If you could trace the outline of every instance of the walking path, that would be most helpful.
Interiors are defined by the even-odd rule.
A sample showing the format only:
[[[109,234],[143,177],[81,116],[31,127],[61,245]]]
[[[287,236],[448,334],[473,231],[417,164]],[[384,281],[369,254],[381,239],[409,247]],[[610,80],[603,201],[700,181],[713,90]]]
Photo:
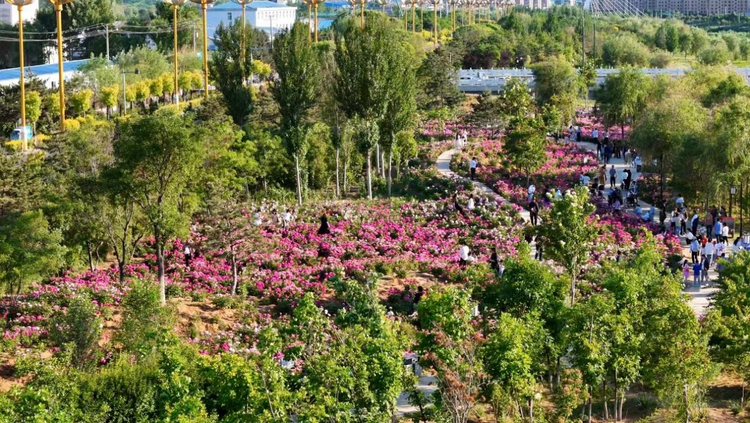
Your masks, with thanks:
[[[685,290],[686,294],[690,295],[690,305],[696,315],[700,316],[705,315],[710,304],[711,296],[719,290],[714,286],[712,282],[709,282],[708,287],[691,287]],[[454,173],[450,168],[450,163],[453,156],[460,151],[456,149],[451,149],[442,153],[437,160],[437,170],[445,177],[450,178],[465,179]],[[608,171],[612,165],[617,171],[618,183],[622,182],[620,178],[623,169],[628,168],[632,171],[633,180],[637,181],[641,175],[636,171],[635,166],[627,166],[622,158],[616,158],[612,157],[607,167],[607,177],[609,177]],[[504,203],[508,202],[483,183],[476,181],[471,181],[475,188],[484,193]],[[596,152],[596,144],[589,142],[578,142],[577,145],[589,151]],[[715,267],[709,271],[709,281],[714,281],[718,278],[718,274],[715,270]],[[529,223],[530,219],[529,213],[525,208],[520,213],[525,222]],[[639,204],[645,212],[653,206],[639,199]],[[687,259],[690,255],[688,245],[683,245],[683,256]],[[657,216],[660,210],[656,208],[655,216]],[[607,189],[607,194],[612,190]],[[605,186],[609,186],[608,182]]]

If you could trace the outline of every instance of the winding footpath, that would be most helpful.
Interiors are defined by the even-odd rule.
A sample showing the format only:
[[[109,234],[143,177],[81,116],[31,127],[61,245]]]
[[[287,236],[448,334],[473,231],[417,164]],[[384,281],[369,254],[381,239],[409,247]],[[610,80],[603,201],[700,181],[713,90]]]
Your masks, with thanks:
[[[691,287],[683,291],[690,296],[690,305],[696,315],[701,316],[705,315],[710,305],[711,297],[718,289],[710,283],[708,287]],[[437,168],[440,174],[447,178],[466,179],[458,175],[450,169],[451,158],[460,151],[456,149],[451,149],[442,153],[437,160]],[[626,166],[622,158],[612,158],[608,166],[608,170],[613,164],[617,172],[618,178],[624,168],[629,167],[632,171],[633,179],[637,181],[641,175],[631,167]],[[475,188],[485,194],[505,204],[507,200],[500,196],[490,188],[481,182],[475,181],[471,181]],[[586,142],[580,142],[575,144],[589,151],[596,152],[596,146],[594,143]],[[527,225],[530,221],[529,210],[523,209],[520,213]],[[714,268],[709,271],[709,280],[712,281],[718,279],[718,274]],[[688,247],[682,239],[683,251],[683,256],[686,258],[690,256]],[[645,210],[651,209],[652,205],[639,200],[640,206]],[[656,209],[658,216],[659,209]]]

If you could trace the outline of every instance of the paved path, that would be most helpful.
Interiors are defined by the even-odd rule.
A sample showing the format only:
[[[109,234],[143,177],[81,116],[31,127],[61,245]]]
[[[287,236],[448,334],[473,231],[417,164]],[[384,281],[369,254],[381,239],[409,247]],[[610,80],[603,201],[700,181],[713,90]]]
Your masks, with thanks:
[[[710,282],[708,286],[691,288],[684,290],[691,297],[690,302],[691,307],[697,316],[705,315],[710,304],[711,296],[719,290]],[[460,151],[456,149],[451,149],[442,153],[437,160],[437,168],[440,173],[446,177],[451,178],[462,178],[450,169],[451,158]],[[632,176],[635,181],[639,180],[640,175],[636,170],[634,166],[627,166],[622,158],[611,158],[610,162],[607,166],[607,179],[609,176],[609,169],[613,166],[617,170],[618,184],[622,182],[620,177],[623,169],[628,168],[632,171]],[[473,185],[479,190],[486,194],[503,202],[507,201],[481,182],[476,181],[472,181]],[[580,142],[575,144],[587,150],[594,152],[596,151],[596,144],[588,142]],[[709,271],[709,281],[714,281],[718,278],[718,273],[715,271],[715,267]],[[527,224],[530,220],[528,211],[524,208],[520,214]],[[639,199],[639,204],[645,212],[653,206]],[[683,255],[686,259],[690,257],[688,246],[683,244]],[[655,217],[658,216],[659,210],[657,207]],[[609,186],[608,180],[605,186]],[[685,244],[684,239],[680,240]],[[606,193],[610,193],[609,188]]]
[[[690,302],[691,307],[697,316],[705,315],[709,306],[711,297],[718,289],[713,285],[713,281],[718,280],[718,272],[715,271],[715,264],[712,270],[708,270],[709,282],[708,286],[700,287],[692,287],[684,290],[691,297]],[[613,164],[618,173],[618,183],[622,182],[619,178],[621,171],[627,167],[623,159],[617,158],[612,158],[607,166],[608,171]],[[596,144],[588,142],[580,142],[575,144],[588,150],[594,152],[596,151]],[[683,255],[686,259],[690,257],[689,249],[683,237],[680,244],[683,244]],[[653,206],[641,200],[638,201],[644,212],[647,211]],[[633,179],[638,182],[640,175],[634,167],[631,167]],[[655,217],[657,216],[660,211],[657,207]],[[731,247],[726,250],[732,251]]]

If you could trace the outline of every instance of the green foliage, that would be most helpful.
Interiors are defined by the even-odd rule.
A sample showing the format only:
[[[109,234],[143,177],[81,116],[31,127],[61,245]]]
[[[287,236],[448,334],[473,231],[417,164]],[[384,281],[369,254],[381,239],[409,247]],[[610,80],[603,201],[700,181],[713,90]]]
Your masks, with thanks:
[[[8,292],[17,295],[21,293],[23,287],[33,282],[41,282],[42,278],[52,275],[65,265],[64,256],[66,249],[60,245],[62,240],[60,231],[50,228],[47,220],[41,211],[32,211],[6,217],[0,224],[0,279],[6,286]]]
[[[71,364],[82,369],[91,366],[96,360],[96,353],[101,333],[101,320],[97,314],[97,309],[88,295],[79,295],[71,299],[66,311],[52,322],[50,333],[50,337],[55,345],[62,348],[71,347]]]
[[[85,89],[75,93],[70,96],[70,102],[72,106],[74,112],[78,115],[85,115],[91,108],[91,104],[93,93],[91,90]]]
[[[619,125],[623,127],[641,112],[645,106],[649,92],[650,78],[638,70],[631,68],[623,68],[619,72],[607,76],[603,85],[595,91],[596,104],[607,126]]]
[[[161,306],[159,289],[154,283],[142,280],[134,280],[131,285],[131,289],[122,301],[123,317],[120,330],[117,336],[117,340],[126,351],[146,355],[164,338],[172,318],[170,310]]]
[[[602,52],[602,61],[605,66],[616,67],[628,66],[641,67],[648,65],[650,56],[649,49],[635,37],[630,35],[622,35],[617,37],[609,38],[603,43]]]
[[[529,183],[532,173],[539,169],[546,161],[546,157],[545,153],[547,142],[545,133],[530,127],[515,128],[505,139],[504,149],[511,164],[516,170],[525,174],[527,178],[527,185]]]
[[[253,103],[253,98],[250,86],[246,83],[252,71],[252,54],[253,40],[255,36],[255,30],[244,26],[240,19],[227,26],[220,24],[215,33],[216,50],[212,53],[209,67],[211,76],[223,98],[228,111],[236,125],[243,126],[246,122],[248,117],[252,111]]]
[[[568,107],[572,105],[578,91],[578,77],[576,71],[570,63],[559,58],[538,63],[532,67],[535,82],[534,87],[537,103],[540,106],[552,101],[556,98],[557,102]]]
[[[25,104],[26,110],[26,117],[34,126],[39,119],[41,115],[42,109],[42,101],[40,93],[36,91],[30,91],[26,93],[26,100]]]
[[[590,216],[594,210],[594,206],[589,201],[588,190],[584,187],[579,187],[566,195],[563,199],[554,201],[551,209],[541,225],[537,227],[537,234],[544,241],[545,253],[549,254],[552,258],[561,263],[571,277],[571,285],[570,294],[571,302],[575,301],[577,279],[589,256],[589,251],[596,236],[596,230],[588,223]]]

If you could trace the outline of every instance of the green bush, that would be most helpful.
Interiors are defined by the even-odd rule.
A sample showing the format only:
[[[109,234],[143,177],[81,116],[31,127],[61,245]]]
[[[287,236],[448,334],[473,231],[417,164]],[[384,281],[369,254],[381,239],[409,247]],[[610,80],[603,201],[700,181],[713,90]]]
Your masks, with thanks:
[[[120,332],[117,339],[127,351],[134,352],[148,353],[168,331],[172,318],[171,311],[161,304],[157,285],[149,281],[135,280],[130,291],[122,302],[123,310],[123,319]]]
[[[66,312],[59,315],[51,321],[50,338],[55,345],[61,348],[71,348],[71,364],[78,368],[84,368],[94,363],[96,359],[96,354],[101,333],[101,321],[97,315],[97,309],[88,295],[78,295],[71,300]]]

